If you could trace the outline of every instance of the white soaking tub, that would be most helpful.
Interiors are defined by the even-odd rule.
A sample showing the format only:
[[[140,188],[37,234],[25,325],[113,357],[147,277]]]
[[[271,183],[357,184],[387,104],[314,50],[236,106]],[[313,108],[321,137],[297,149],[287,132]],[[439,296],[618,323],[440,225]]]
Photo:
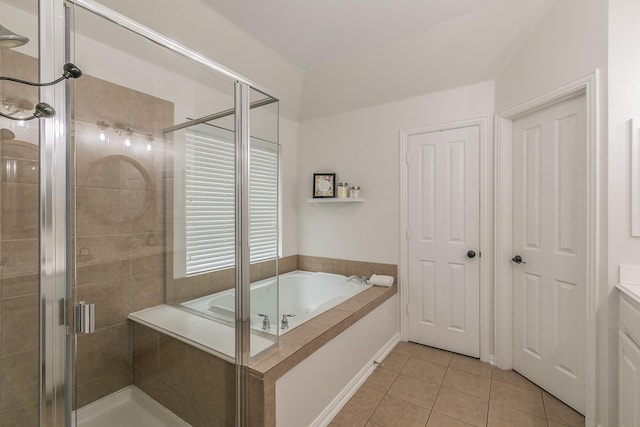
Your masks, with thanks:
[[[317,316],[344,301],[370,287],[372,285],[364,285],[360,279],[349,281],[346,276],[320,272],[294,271],[279,276],[279,304],[276,304],[276,277],[270,278],[253,283],[250,289],[250,314],[252,329],[263,330],[263,319],[258,314],[268,314],[270,322],[270,328],[267,332],[274,334],[278,333],[283,334],[310,319]],[[180,305],[198,311],[227,323],[233,323],[235,318],[235,289],[225,291],[188,301]],[[280,329],[282,314],[293,314],[293,317],[288,317],[289,329]]]

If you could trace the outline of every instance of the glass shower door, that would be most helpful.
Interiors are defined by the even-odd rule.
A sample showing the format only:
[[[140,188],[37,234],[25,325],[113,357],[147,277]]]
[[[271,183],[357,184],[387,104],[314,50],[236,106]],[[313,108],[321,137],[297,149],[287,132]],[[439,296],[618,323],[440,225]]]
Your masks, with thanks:
[[[90,427],[99,420],[123,427],[139,425],[149,405],[131,406],[142,400],[170,415],[166,425],[247,425],[248,379],[246,367],[251,355],[248,345],[260,340],[262,351],[277,341],[277,280],[265,300],[273,327],[269,331],[250,327],[260,316],[247,313],[240,321],[235,297],[227,294],[249,287],[249,277],[256,271],[249,263],[249,250],[238,243],[249,239],[249,221],[239,223],[238,210],[250,211],[248,181],[239,180],[238,168],[243,167],[249,179],[249,157],[239,150],[240,140],[249,149],[249,113],[239,115],[238,87],[242,87],[249,105],[254,99],[249,85],[163,46],[163,37],[145,31],[145,37],[123,28],[130,19],[114,25],[123,17],[101,8],[97,15],[76,3],[71,10],[71,59],[85,74],[71,84],[71,232],[73,304],[95,305],[95,330],[74,336],[73,358],[74,406],[76,425]],[[255,199],[252,209],[260,213],[263,205],[275,211],[257,230],[269,239],[278,235],[277,171],[262,198]],[[263,123],[261,153],[269,153],[266,165],[277,165],[277,102],[271,98],[270,125]],[[260,259],[261,273],[276,278],[278,240]],[[215,294],[223,303],[211,305],[209,299]],[[246,131],[242,140],[238,134],[239,122]],[[197,332],[182,326],[200,324]],[[204,306],[199,313],[189,303]],[[239,191],[247,197],[245,202],[240,201]],[[100,14],[110,15],[107,21]]]
[[[39,425],[39,331],[40,296],[39,287],[40,220],[39,149],[39,120],[20,120],[31,115],[38,100],[38,89],[26,85],[7,81],[0,81],[0,114],[14,118],[0,117],[0,365],[0,426],[35,427]],[[0,76],[17,78],[33,82],[39,80],[37,0],[25,0],[17,8],[15,2],[0,1],[0,25],[19,36],[25,36],[30,40],[24,45],[12,47],[11,39],[4,41],[0,38]]]

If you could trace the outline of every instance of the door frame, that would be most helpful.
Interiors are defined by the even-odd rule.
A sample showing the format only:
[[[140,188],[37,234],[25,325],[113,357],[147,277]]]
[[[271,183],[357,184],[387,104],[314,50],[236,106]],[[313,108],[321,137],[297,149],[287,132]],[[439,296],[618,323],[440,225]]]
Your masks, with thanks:
[[[493,241],[491,237],[492,224],[490,211],[492,207],[491,203],[492,179],[489,150],[492,141],[489,137],[489,130],[490,121],[488,117],[481,117],[471,119],[442,124],[411,130],[400,130],[400,248],[399,283],[408,284],[409,259],[408,198],[408,141],[410,136],[421,134],[475,126],[479,127],[479,154],[480,178],[479,233],[479,294],[480,330],[479,328],[480,360],[493,363],[493,350],[491,346],[493,330],[493,322],[491,310],[492,303],[491,270],[492,260],[491,245]],[[400,319],[401,339],[408,340],[408,312],[409,294],[407,286],[400,286]]]
[[[496,115],[495,122],[495,204],[494,208],[495,228],[494,242],[495,252],[494,264],[495,280],[495,335],[496,365],[503,369],[512,369],[513,323],[512,298],[512,272],[513,266],[510,260],[512,252],[512,162],[513,124],[514,120],[567,99],[584,94],[586,103],[587,145],[587,252],[585,342],[586,420],[588,425],[595,424],[596,398],[596,313],[598,302],[597,284],[599,272],[599,251],[600,237],[599,233],[600,215],[599,209],[601,194],[599,182],[601,177],[600,158],[601,142],[598,134],[599,106],[599,72],[596,70],[589,74],[549,92]]]

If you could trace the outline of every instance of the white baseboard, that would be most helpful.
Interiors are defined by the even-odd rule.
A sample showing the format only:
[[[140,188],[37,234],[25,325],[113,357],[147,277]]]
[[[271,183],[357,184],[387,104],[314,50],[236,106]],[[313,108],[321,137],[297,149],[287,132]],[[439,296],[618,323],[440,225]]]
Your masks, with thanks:
[[[375,355],[356,375],[334,399],[318,416],[310,425],[310,427],[324,427],[328,425],[347,402],[372,373],[376,367],[375,362],[380,361],[386,357],[399,341],[401,341],[400,334],[396,333],[392,337]]]

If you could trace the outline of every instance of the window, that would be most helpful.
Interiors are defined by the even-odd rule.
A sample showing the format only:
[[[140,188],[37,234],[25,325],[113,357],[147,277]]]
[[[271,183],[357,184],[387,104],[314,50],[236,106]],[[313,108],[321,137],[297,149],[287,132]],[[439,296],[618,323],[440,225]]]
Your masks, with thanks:
[[[191,130],[186,133],[186,173],[185,177],[186,189],[185,219],[186,231],[186,274],[191,275],[208,271],[232,267],[235,263],[235,154],[233,132],[212,128],[211,134]],[[250,209],[249,213],[250,227],[249,239],[250,247],[250,263],[276,258],[278,253],[278,158],[277,145],[252,138],[250,149]]]

